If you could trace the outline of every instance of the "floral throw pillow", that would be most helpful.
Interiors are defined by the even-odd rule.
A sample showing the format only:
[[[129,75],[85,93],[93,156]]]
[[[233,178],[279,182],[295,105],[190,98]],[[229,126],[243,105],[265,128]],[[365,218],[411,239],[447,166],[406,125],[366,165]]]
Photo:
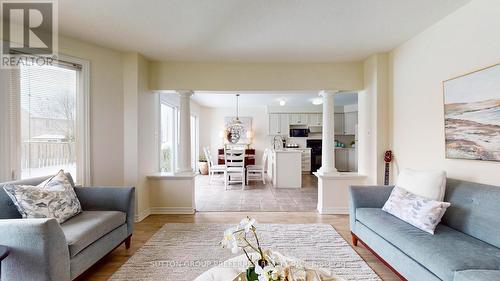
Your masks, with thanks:
[[[47,180],[36,186],[32,186],[8,184],[3,187],[7,194],[12,200],[23,218],[55,218],[60,224],[82,211],[81,205],[72,186],[62,169],[57,175]]]
[[[437,201],[433,200],[414,194],[396,186],[391,193],[389,198],[384,205],[382,209],[383,210],[416,227],[431,234],[434,234],[434,230],[441,220],[446,210],[450,205],[450,203]]]

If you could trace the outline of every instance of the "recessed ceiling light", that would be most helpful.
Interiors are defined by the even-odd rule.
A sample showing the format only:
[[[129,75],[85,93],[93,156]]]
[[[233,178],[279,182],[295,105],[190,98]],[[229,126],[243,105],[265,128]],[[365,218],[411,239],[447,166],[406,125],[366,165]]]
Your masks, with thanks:
[[[281,99],[279,102],[280,106],[285,106],[286,102],[284,99]]]
[[[321,105],[323,103],[323,99],[318,97],[319,98],[315,98],[312,100],[312,104],[315,105]]]

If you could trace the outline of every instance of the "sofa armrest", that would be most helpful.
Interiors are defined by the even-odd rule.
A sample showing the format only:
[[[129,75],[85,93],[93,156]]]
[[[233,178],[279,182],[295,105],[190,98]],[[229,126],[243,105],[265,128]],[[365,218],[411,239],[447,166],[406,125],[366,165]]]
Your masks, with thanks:
[[[4,219],[0,221],[0,243],[10,248],[10,253],[8,257],[2,261],[2,280],[33,280],[50,281],[55,280],[70,281],[70,261],[68,245],[63,232],[58,222],[54,219]]]
[[[350,222],[351,232],[353,229],[356,218],[356,208],[382,208],[385,203],[389,197],[392,190],[394,186],[349,186],[349,208]]]
[[[132,235],[135,216],[135,187],[75,187],[75,191],[83,210],[88,211],[96,210],[115,211],[121,211],[126,213],[126,218],[128,235]]]

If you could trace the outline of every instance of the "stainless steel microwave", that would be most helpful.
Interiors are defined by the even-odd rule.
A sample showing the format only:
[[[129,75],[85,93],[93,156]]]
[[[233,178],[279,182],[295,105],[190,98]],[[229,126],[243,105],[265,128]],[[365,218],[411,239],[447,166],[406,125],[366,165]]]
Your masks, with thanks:
[[[309,130],[308,129],[304,129],[300,128],[302,129],[290,129],[290,137],[308,137]]]

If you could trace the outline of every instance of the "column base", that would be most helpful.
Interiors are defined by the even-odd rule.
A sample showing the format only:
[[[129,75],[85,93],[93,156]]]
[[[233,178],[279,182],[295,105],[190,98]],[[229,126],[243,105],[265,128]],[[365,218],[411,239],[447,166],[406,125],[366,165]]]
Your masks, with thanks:
[[[349,201],[348,196],[349,185],[362,185],[366,184],[366,177],[355,173],[341,173],[337,172],[326,174],[320,174],[319,171],[313,174],[318,177],[318,212],[321,214],[348,214]]]

